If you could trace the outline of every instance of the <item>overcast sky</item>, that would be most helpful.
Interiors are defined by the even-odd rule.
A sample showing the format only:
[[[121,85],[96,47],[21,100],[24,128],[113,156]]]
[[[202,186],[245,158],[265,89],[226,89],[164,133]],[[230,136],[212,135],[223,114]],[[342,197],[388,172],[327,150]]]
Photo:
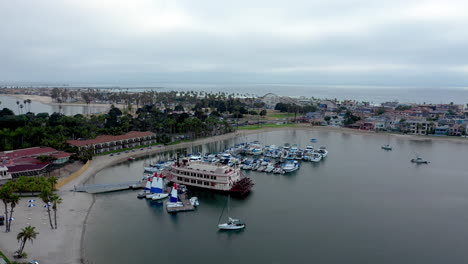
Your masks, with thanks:
[[[206,0],[97,0],[0,0],[0,81],[7,82],[13,81],[121,84],[197,83],[270,83],[441,87],[468,86],[468,1],[354,0],[287,1],[239,0],[234,1]]]

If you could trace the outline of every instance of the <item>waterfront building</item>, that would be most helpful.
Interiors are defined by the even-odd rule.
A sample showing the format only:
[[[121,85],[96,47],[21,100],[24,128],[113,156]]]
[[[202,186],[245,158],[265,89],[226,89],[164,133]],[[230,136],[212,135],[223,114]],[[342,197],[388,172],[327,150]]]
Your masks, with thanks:
[[[448,125],[444,125],[442,126],[436,127],[434,133],[436,135],[448,135],[449,126]]]
[[[215,191],[226,192],[243,195],[248,193],[254,185],[250,179],[250,178],[243,176],[241,170],[237,167],[232,167],[225,165],[214,165],[209,163],[199,162],[192,162],[187,159],[181,160],[172,165],[168,178],[171,182]]]
[[[433,129],[437,126],[437,123],[430,121],[422,121],[411,120],[407,121],[409,125],[408,130],[409,133],[413,134],[417,134],[422,135],[431,134]]]
[[[114,136],[112,135],[103,135],[99,136],[94,139],[84,140],[68,140],[67,143],[78,148],[79,151],[92,150],[94,154],[97,154],[110,151],[128,148],[152,144],[156,142],[156,134],[152,132],[132,131],[126,134]]]
[[[62,164],[68,162],[71,154],[66,152],[60,151],[50,147],[33,147],[29,148],[0,152],[0,156],[1,166],[6,167],[9,174],[14,178],[21,176],[27,176],[38,175],[43,173],[47,171],[48,166],[52,164],[57,165]],[[37,158],[41,156],[49,156],[55,158],[55,160],[51,162],[42,162]]]

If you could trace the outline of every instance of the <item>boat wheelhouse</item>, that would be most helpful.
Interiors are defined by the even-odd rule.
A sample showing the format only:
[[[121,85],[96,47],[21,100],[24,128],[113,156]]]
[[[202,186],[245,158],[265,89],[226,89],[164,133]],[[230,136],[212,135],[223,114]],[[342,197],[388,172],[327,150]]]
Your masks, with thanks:
[[[224,192],[227,192],[240,195],[244,195],[248,193],[254,185],[250,178],[243,176],[239,168],[235,167],[230,167],[226,165],[211,164],[197,161],[195,162],[184,159],[184,160],[177,162],[171,166],[171,170],[169,174],[172,182],[205,189]]]

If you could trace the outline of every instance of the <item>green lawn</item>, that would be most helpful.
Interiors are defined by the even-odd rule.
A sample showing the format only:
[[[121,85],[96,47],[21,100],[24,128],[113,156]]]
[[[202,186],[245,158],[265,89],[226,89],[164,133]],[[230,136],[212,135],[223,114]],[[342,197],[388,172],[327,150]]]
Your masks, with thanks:
[[[241,126],[237,129],[242,130],[253,130],[265,128],[272,128],[289,127],[293,127],[297,125],[294,123],[289,123],[287,124],[279,124],[281,125],[273,124],[269,124],[253,125]]]
[[[272,112],[274,113],[269,113],[267,114],[267,118],[274,118],[278,119],[285,118],[294,117],[294,113],[286,113],[276,112]]]

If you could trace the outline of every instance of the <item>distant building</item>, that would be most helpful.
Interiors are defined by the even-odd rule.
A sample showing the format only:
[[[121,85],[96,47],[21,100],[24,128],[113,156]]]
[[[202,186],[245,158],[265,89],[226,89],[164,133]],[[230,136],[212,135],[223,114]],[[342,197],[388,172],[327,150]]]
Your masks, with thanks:
[[[47,147],[34,147],[30,148],[22,149],[0,152],[0,157],[1,165],[7,168],[10,175],[14,178],[21,176],[25,176],[38,175],[46,172],[47,167],[51,164],[62,164],[68,161],[71,155],[70,153],[59,151],[53,148]],[[50,156],[57,159],[51,163],[43,162],[37,159],[40,156]]]
[[[445,126],[440,126],[435,128],[434,133],[436,135],[448,135],[449,126],[447,125],[443,125]]]
[[[409,125],[409,133],[413,134],[417,134],[422,135],[431,134],[433,128],[434,130],[437,124],[433,122],[425,121],[419,121],[409,120],[411,121],[407,121]]]
[[[297,101],[289,97],[278,96],[278,95],[272,93],[268,93],[258,99],[265,104],[266,108],[272,109],[275,108],[276,104],[281,103],[288,103],[295,104],[296,102]]]
[[[84,140],[68,140],[67,143],[78,148],[79,151],[92,150],[94,154],[97,154],[110,151],[128,148],[156,143],[156,134],[152,132],[131,131],[127,134],[115,136],[111,135],[105,135],[99,136],[94,139]]]
[[[9,173],[8,168],[6,166],[0,165],[0,184],[2,184],[11,179],[12,179],[11,173]]]

